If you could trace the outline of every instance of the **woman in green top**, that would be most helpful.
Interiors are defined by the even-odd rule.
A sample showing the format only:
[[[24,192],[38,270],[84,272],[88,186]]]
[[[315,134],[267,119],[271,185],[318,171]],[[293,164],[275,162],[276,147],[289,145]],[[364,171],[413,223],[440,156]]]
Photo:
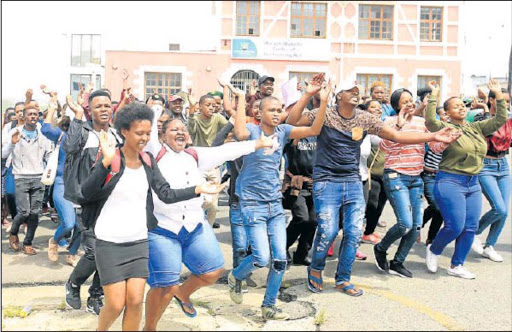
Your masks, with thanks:
[[[438,257],[449,243],[456,240],[455,248],[448,274],[467,279],[473,279],[477,276],[463,268],[465,259],[470,250],[478,226],[482,205],[482,192],[478,180],[478,175],[483,167],[483,160],[487,151],[486,136],[499,129],[507,120],[506,107],[499,83],[492,79],[488,84],[489,90],[495,92],[498,106],[496,116],[486,121],[467,123],[466,118],[467,109],[461,99],[457,97],[449,98],[444,104],[444,109],[451,119],[450,123],[437,120],[435,116],[439,87],[434,80],[429,83],[432,93],[428,104],[426,116],[426,125],[430,132],[435,132],[445,127],[456,128],[462,132],[462,136],[445,149],[439,167],[434,188],[434,196],[445,223],[435,239],[427,248],[426,263],[429,271],[435,273],[438,266]]]

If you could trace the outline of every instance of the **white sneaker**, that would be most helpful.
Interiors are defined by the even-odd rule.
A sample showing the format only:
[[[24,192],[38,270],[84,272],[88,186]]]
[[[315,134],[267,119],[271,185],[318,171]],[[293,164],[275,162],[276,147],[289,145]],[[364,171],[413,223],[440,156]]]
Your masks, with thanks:
[[[438,268],[438,259],[439,255],[434,254],[430,249],[431,245],[430,243],[427,247],[426,252],[426,264],[429,271],[433,273],[436,273]]]
[[[503,257],[496,252],[493,247],[494,246],[487,246],[483,251],[482,256],[490,259],[491,260],[495,262],[501,262],[503,261]]]
[[[472,249],[477,253],[480,255],[482,255],[484,251],[483,245],[481,240],[479,236],[477,235],[475,235],[474,240],[472,245]]]
[[[454,276],[455,276],[466,279],[475,279],[476,277],[476,275],[472,273],[467,270],[461,265],[460,265],[453,268],[450,267],[448,270],[448,274]]]

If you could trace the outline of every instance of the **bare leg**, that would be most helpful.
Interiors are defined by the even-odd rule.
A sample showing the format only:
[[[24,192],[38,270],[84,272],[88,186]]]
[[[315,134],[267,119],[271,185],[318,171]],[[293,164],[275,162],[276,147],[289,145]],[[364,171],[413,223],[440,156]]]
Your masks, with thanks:
[[[124,314],[122,323],[122,327],[123,331],[138,331],[140,327],[140,324],[142,316],[142,306],[144,295],[144,289],[146,282],[146,278],[129,278],[126,283],[126,308]]]
[[[107,331],[119,316],[123,310],[125,306],[126,288],[126,281],[122,281],[120,282],[111,284],[103,286],[104,293],[105,299],[105,305],[101,308],[98,320],[98,324],[97,331]]]
[[[195,275],[193,274],[180,286],[176,295],[181,301],[186,303],[190,303],[190,295],[202,287],[208,286],[214,284],[221,276],[225,269],[221,269],[208,273],[200,275]],[[183,307],[187,312],[192,313],[190,309],[185,306]]]
[[[163,288],[154,288],[150,289],[146,297],[145,318],[145,325],[143,329],[145,331],[156,331],[157,325],[162,316],[173,297],[178,290],[179,285],[172,286]]]

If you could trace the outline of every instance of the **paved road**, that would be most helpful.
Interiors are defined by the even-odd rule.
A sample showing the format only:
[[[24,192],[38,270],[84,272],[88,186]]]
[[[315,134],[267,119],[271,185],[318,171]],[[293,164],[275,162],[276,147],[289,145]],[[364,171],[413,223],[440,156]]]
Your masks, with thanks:
[[[415,244],[405,264],[414,274],[414,279],[406,279],[381,273],[375,267],[370,245],[364,243],[360,249],[369,255],[369,260],[356,262],[353,269],[353,281],[366,292],[362,297],[354,298],[339,293],[333,289],[333,279],[338,259],[329,258],[324,276],[326,282],[325,291],[321,294],[313,294],[306,290],[305,282],[306,268],[301,266],[292,266],[286,273],[279,303],[294,319],[287,322],[264,322],[259,316],[259,309],[265,289],[266,269],[258,271],[252,276],[259,287],[250,289],[250,293],[245,296],[243,305],[237,306],[230,301],[225,277],[215,285],[197,292],[193,297],[199,312],[198,318],[190,319],[184,316],[174,302],[169,306],[159,327],[168,330],[284,330],[506,330],[512,330],[512,232],[509,218],[496,249],[506,260],[502,263],[494,263],[471,252],[468,257],[466,267],[477,275],[477,280],[465,280],[448,276],[446,272],[454,248],[452,243],[446,250],[440,260],[440,270],[434,275],[427,272],[424,264],[425,243]],[[48,239],[57,226],[46,218],[40,225],[34,244],[42,249],[39,254],[31,257],[9,251],[7,234],[2,230],[2,309],[32,304],[33,312],[26,318],[3,318],[2,330],[90,330],[95,328],[96,317],[83,311],[63,310],[64,284],[72,270],[65,263],[65,252],[61,252],[58,264],[48,261],[46,251]],[[232,263],[230,243],[231,239],[226,206],[221,206],[218,216],[222,227],[216,231],[229,271]],[[385,209],[383,218],[391,225],[396,221],[389,205]],[[87,287],[82,287],[82,299],[85,307]],[[120,321],[114,325],[113,330],[121,330]],[[397,248],[395,244],[389,251],[393,255]],[[484,199],[484,212],[489,206]],[[337,250],[339,243],[339,236],[335,245]],[[380,228],[376,231],[383,233],[385,229]],[[426,229],[421,234],[426,237]]]

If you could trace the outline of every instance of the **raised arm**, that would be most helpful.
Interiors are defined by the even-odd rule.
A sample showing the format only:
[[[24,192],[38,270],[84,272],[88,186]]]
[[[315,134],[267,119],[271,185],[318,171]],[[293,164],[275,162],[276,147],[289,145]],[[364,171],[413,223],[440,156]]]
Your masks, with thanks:
[[[219,85],[223,88],[223,108],[224,110],[230,117],[233,116],[235,112],[231,105],[231,101],[229,95],[229,89],[228,84],[223,82],[220,80],[218,80]]]
[[[429,98],[426,113],[425,119],[425,123],[427,128],[430,132],[436,132],[440,130],[445,127],[446,127],[444,123],[436,118],[436,112],[437,102],[439,94],[439,85],[434,81],[430,81],[429,86],[432,91]]]
[[[57,143],[58,140],[62,132],[60,128],[56,127],[54,127],[51,125],[53,118],[53,116],[55,112],[57,107],[56,102],[56,96],[54,99],[52,96],[52,100],[51,100],[48,108],[47,115],[42,126],[41,130],[42,134],[55,143]]]
[[[250,136],[250,132],[246,127],[246,110],[245,112],[246,104],[245,92],[236,88],[235,93],[238,97],[238,101],[237,110],[235,117],[235,122],[234,127],[235,135],[239,141],[247,140]]]
[[[188,123],[187,125],[189,133],[193,136],[196,134],[197,128],[196,115],[195,115],[198,104],[193,96],[192,97],[191,89],[189,89],[189,93],[188,91],[187,97],[189,104],[189,112]]]
[[[224,144],[224,142],[228,135],[233,129],[234,125],[232,121],[233,118],[230,118],[230,119],[226,125],[218,132],[212,144],[212,147],[220,146]]]
[[[321,102],[320,105],[319,110],[311,126],[307,127],[295,127],[291,130],[290,135],[290,139],[298,139],[306,137],[315,136],[319,135],[322,129],[324,123],[327,106],[327,101],[331,93],[332,88],[330,79],[328,84],[320,88],[320,98]],[[312,85],[314,84],[308,84],[308,90]],[[315,86],[314,88],[315,90],[319,87]]]
[[[77,104],[73,101],[71,96],[68,95],[66,99],[69,107],[75,114],[75,118],[71,122],[70,126],[67,132],[67,136],[64,142],[64,150],[67,154],[71,154],[79,152],[81,147],[82,133],[83,127],[83,123],[82,119],[84,110],[81,106]]]
[[[324,74],[321,73],[314,76],[311,81],[308,85],[305,92],[299,100],[292,108],[288,115],[286,123],[291,125],[298,126],[307,126],[311,124],[308,118],[301,115],[312,96],[320,91],[324,78]]]
[[[483,121],[474,123],[479,126],[484,136],[488,136],[500,128],[506,123],[508,119],[506,105],[500,85],[498,81],[491,79],[488,85],[489,90],[494,92],[496,97],[497,106],[496,115],[490,119]]]

